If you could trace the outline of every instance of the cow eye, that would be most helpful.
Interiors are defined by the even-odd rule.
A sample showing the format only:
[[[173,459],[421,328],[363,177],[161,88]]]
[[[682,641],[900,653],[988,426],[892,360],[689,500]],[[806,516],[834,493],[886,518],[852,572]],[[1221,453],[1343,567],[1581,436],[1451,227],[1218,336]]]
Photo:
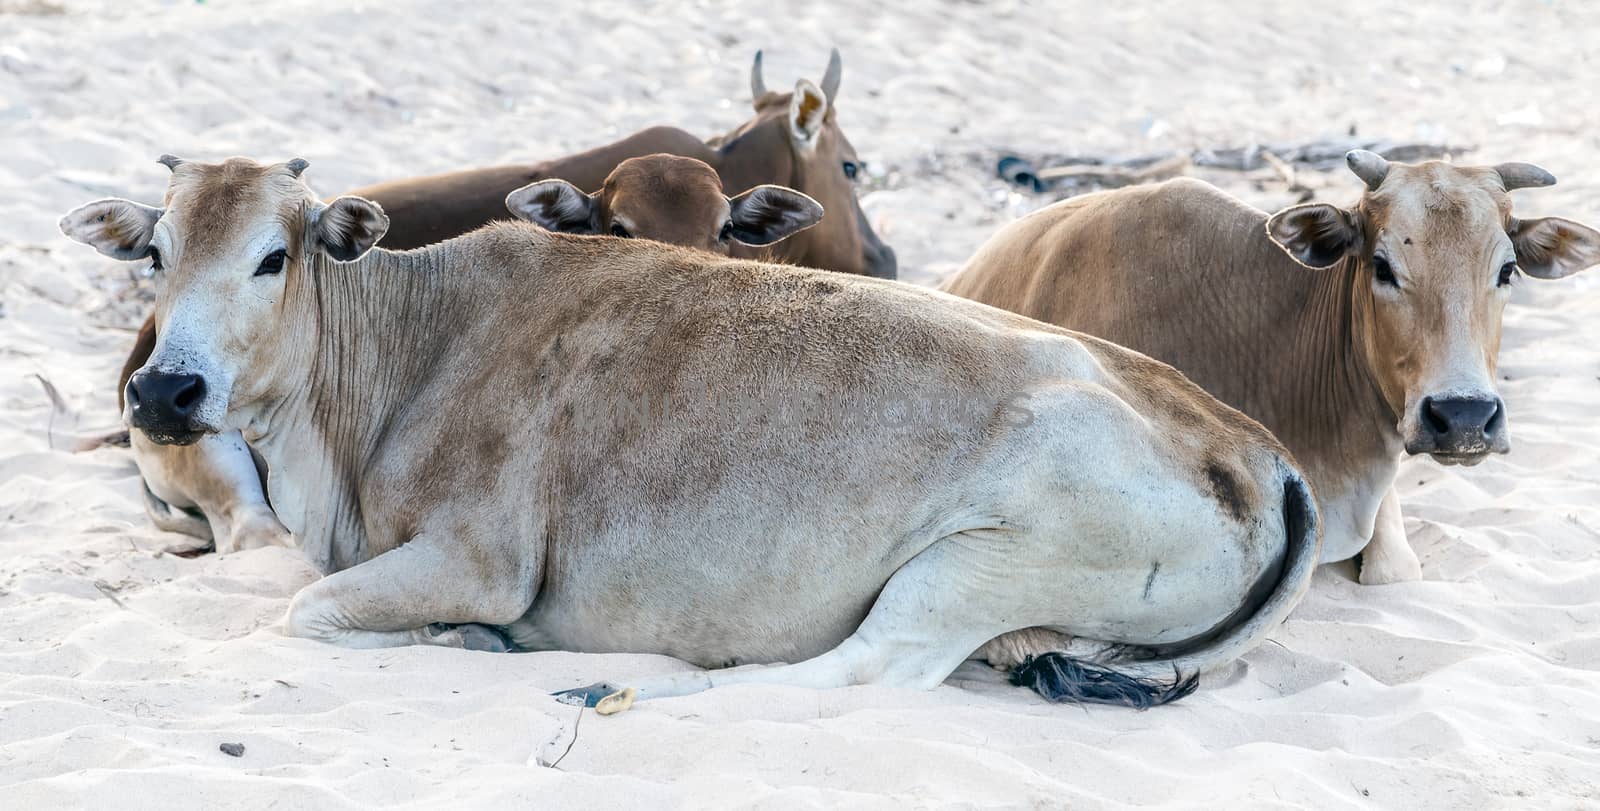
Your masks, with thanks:
[[[1498,287],[1504,287],[1510,285],[1518,273],[1519,269],[1515,261],[1505,263],[1501,268],[1498,277]]]
[[[1379,282],[1394,287],[1398,287],[1398,283],[1394,275],[1392,267],[1389,261],[1384,257],[1380,255],[1374,255],[1372,259],[1373,270],[1375,279]]]
[[[613,224],[610,230],[610,234],[615,237],[626,239],[632,238],[632,235],[626,228],[619,224]]]
[[[156,272],[163,270],[163,267],[159,251],[152,247],[149,251],[149,256],[152,262],[151,271]]]
[[[733,231],[733,224],[730,220],[722,226],[718,238],[719,242],[725,242],[731,239]]]
[[[856,179],[860,167],[858,163],[851,161],[844,161],[842,164],[842,169],[846,177],[852,180]]]
[[[287,255],[285,250],[280,249],[273,252],[264,258],[254,273],[255,276],[272,275],[279,273],[283,270]]]

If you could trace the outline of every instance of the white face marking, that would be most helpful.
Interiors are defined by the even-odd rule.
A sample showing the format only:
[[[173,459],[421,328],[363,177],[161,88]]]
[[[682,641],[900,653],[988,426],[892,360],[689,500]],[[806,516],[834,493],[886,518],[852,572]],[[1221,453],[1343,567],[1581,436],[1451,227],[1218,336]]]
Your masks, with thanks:
[[[263,223],[243,244],[241,256],[250,259],[252,267],[250,273],[254,273],[254,267],[258,267],[265,257],[276,250],[288,250],[284,235],[276,223]]]
[[[253,217],[245,234],[212,246],[218,255],[184,257],[175,214],[163,218],[157,225],[154,243],[162,255],[167,300],[163,320],[158,325],[158,343],[145,368],[166,372],[197,374],[205,380],[206,392],[192,418],[198,430],[220,431],[226,426],[231,393],[242,356],[251,343],[246,333],[261,315],[260,308],[275,305],[282,282],[282,274],[254,275],[263,260],[276,250],[290,250],[283,225],[273,213]]]

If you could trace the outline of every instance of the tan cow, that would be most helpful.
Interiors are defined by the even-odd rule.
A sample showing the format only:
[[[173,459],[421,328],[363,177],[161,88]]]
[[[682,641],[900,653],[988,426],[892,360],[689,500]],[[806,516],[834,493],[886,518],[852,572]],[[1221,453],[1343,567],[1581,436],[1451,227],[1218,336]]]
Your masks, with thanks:
[[[1548,172],[1525,163],[1468,168],[1444,163],[1391,164],[1372,152],[1354,151],[1347,160],[1368,189],[1351,209],[1316,202],[1267,215],[1202,182],[1189,179],[1080,197],[1037,211],[997,233],[944,288],[956,294],[1117,342],[1172,364],[1212,394],[1261,421],[1293,451],[1314,485],[1325,526],[1324,561],[1362,556],[1361,582],[1382,583],[1418,579],[1421,564],[1406,540],[1394,479],[1402,454],[1429,454],[1442,463],[1474,464],[1510,448],[1507,418],[1493,379],[1508,288],[1522,275],[1558,279],[1600,262],[1600,232],[1559,217],[1525,220],[1513,216],[1509,190],[1554,183]]]
[[[704,162],[667,154],[625,160],[611,173],[601,191],[587,196],[563,180],[540,181],[512,192],[504,203],[515,215],[554,230],[575,233],[618,233],[727,254],[734,245],[770,245],[816,224],[824,216],[821,206],[804,194],[779,186],[758,186],[731,198],[724,196],[719,176]],[[211,547],[220,553],[292,543],[292,538],[270,508],[264,486],[265,466],[236,432],[223,432],[190,445],[158,444],[138,432],[130,433],[130,443],[142,476],[147,512],[159,528],[192,538],[168,549],[188,554]],[[128,378],[147,361],[156,344],[153,316],[141,332],[119,380],[119,408],[128,413]]]
[[[755,116],[727,134],[706,140],[672,127],[655,127],[590,151],[543,163],[482,168],[383,183],[349,192],[380,204],[392,222],[384,244],[391,249],[420,247],[460,235],[506,216],[504,201],[509,192],[540,179],[565,179],[586,192],[597,192],[610,172],[623,160],[661,152],[699,159],[717,170],[729,195],[767,183],[793,188],[817,200],[828,213],[817,227],[771,247],[735,246],[734,255],[883,278],[896,278],[895,253],[878,238],[861,211],[854,187],[862,162],[839,126],[835,104],[842,74],[840,54],[834,49],[820,86],[802,78],[791,92],[771,92],[763,82],[761,53],[757,51],[750,76]]]
[[[884,278],[896,277],[895,253],[876,236],[862,213],[853,187],[861,162],[839,125],[835,105],[842,75],[841,55],[834,49],[820,86],[801,78],[790,93],[768,91],[763,79],[761,53],[757,51],[750,75],[755,116],[727,134],[706,141],[674,127],[653,127],[617,142],[565,158],[537,164],[500,166],[390,182],[360,189],[353,193],[380,203],[392,221],[384,243],[390,249],[415,248],[453,237],[507,216],[507,195],[540,179],[562,178],[586,191],[599,191],[610,173],[626,159],[665,152],[694,158],[716,168],[727,189],[737,192],[774,184],[792,187],[818,201],[831,215],[799,235],[779,242],[731,244],[726,253]],[[229,435],[203,441],[203,459],[184,451],[162,452],[137,434],[130,439],[144,475],[147,512],[158,527],[195,538],[177,551],[203,550],[214,539],[218,552],[289,543],[288,533],[273,516],[252,464],[245,463],[244,447]],[[129,376],[147,360],[156,340],[154,316],[145,321],[122,371],[119,400]]]
[[[534,649],[659,652],[707,667],[780,662],[797,664],[692,673],[628,683],[645,699],[752,681],[824,688],[861,682],[931,689],[980,646],[1048,697],[1149,704],[1183,696],[1201,673],[1240,656],[1287,615],[1308,587],[1319,544],[1310,491],[1271,435],[1164,365],[1111,344],[913,285],[711,256],[654,242],[554,234],[526,223],[501,223],[420,251],[372,250],[387,222],[379,206],[352,196],[321,204],[300,179],[303,161],[265,166],[236,158],[221,164],[177,162],[163,208],[116,199],[89,203],[62,218],[63,232],[112,256],[159,255],[156,353],[129,381],[135,430],[173,444],[238,429],[269,465],[271,500],[312,560],[335,573],[299,592],[284,622],[288,634],[361,647],[425,644]],[[572,692],[590,702],[613,689],[600,685]]]
[[[612,171],[598,191],[588,195],[566,180],[542,180],[510,192],[504,205],[516,216],[557,232],[647,239],[727,255],[739,246],[769,246],[817,224],[825,216],[821,204],[796,190],[774,185],[757,186],[731,197],[725,196],[721,179],[709,165],[695,159],[662,154],[628,159]]]

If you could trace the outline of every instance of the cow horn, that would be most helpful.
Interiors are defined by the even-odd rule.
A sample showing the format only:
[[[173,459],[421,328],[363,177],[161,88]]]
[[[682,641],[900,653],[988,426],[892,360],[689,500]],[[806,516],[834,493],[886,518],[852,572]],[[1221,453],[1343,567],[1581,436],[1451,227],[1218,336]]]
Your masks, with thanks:
[[[1376,190],[1388,174],[1390,166],[1387,160],[1377,153],[1366,150],[1357,149],[1349,151],[1346,155],[1346,161],[1352,172],[1365,182],[1369,190]]]
[[[294,177],[298,178],[310,164],[306,159],[296,157],[286,162],[285,166],[291,173]]]
[[[756,50],[750,74],[750,80],[752,99],[759,101],[767,92],[763,77],[762,58],[762,50]]]
[[[840,53],[836,47],[831,52],[830,59],[821,82],[820,87],[830,104],[833,102],[839,87],[842,71],[842,61]]]
[[[1513,162],[1500,164],[1494,167],[1507,191],[1522,188],[1534,188],[1554,185],[1557,181],[1551,173],[1540,167],[1529,163]]]
[[[158,162],[166,166],[171,170],[174,171],[186,161],[171,154],[163,154],[158,158]]]

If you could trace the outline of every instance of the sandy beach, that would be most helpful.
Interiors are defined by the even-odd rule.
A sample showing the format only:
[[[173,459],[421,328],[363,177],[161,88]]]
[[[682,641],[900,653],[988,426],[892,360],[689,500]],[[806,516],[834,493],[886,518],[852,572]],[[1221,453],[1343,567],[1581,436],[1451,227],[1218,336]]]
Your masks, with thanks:
[[[904,281],[937,285],[999,226],[1056,198],[1017,191],[993,173],[999,155],[1125,157],[1359,134],[1458,147],[1460,163],[1537,162],[1561,179],[1555,188],[1516,192],[1518,212],[1600,223],[1600,7],[1566,0],[1407,4],[1145,3],[811,3],[791,10],[729,2],[497,4],[0,0],[0,761],[0,808],[739,807],[1055,807],[1600,808],[1600,270],[1558,282],[1521,281],[1507,312],[1500,371],[1514,451],[1468,469],[1409,459],[1398,482],[1423,582],[1363,588],[1350,564],[1323,567],[1304,603],[1267,643],[1180,703],[1147,712],[1051,705],[972,662],[936,691],[738,687],[647,703],[609,719],[553,702],[549,690],[688,668],[663,656],[495,654],[418,647],[359,652],[285,637],[277,627],[292,595],[317,575],[294,551],[274,549],[188,559],[161,552],[178,540],[148,523],[132,456],[122,447],[75,452],[83,440],[118,428],[115,378],[151,298],[140,264],[110,261],[60,235],[55,222],[67,209],[105,195],[159,203],[169,174],[155,156],[308,158],[311,184],[325,194],[406,175],[564,155],[660,123],[712,136],[747,118],[749,58],[763,47],[769,85],[819,77],[833,45],[845,56],[839,120],[866,163],[862,208],[899,257]],[[1194,172],[1269,210],[1298,199],[1273,172]],[[1351,173],[1305,173],[1318,199],[1348,204],[1362,187]]]

